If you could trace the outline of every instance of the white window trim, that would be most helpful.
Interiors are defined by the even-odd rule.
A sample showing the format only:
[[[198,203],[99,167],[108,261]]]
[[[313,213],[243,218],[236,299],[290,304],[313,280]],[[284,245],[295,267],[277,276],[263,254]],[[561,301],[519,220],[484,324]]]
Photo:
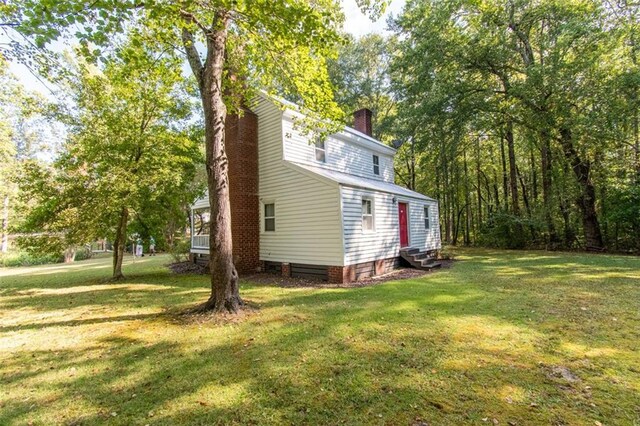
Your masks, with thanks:
[[[424,230],[430,230],[431,228],[431,221],[430,206],[428,205],[424,205],[423,208],[423,213],[424,217],[423,218],[423,222]],[[427,225],[427,220],[429,226],[425,226]]]
[[[261,202],[261,210],[260,214],[261,220],[261,233],[273,234],[273,233],[277,232],[278,227],[277,224],[277,204],[275,200],[265,200]],[[266,217],[265,206],[273,203],[274,207],[274,216]],[[274,231],[266,231],[266,219],[273,218],[274,220]]]
[[[324,164],[327,163],[327,146],[328,140],[326,139],[323,140],[318,137],[314,142],[313,147],[314,145],[314,160],[315,162]],[[318,160],[317,157],[317,152],[320,151],[324,154],[324,161]],[[319,143],[322,142],[323,144],[323,148],[318,147],[318,143]]]
[[[376,154],[373,154],[372,157],[373,170],[373,174],[376,176],[380,176],[380,156]],[[378,163],[376,165],[375,161],[376,157],[378,159]],[[376,171],[376,167],[377,169],[377,174]]]
[[[363,209],[361,212],[361,224],[363,233],[374,233],[376,229],[375,206],[375,199],[371,196],[363,196],[361,199],[361,210],[364,201],[369,201],[371,205],[371,214],[366,214],[366,216],[371,216],[372,220],[372,229],[365,229],[364,224],[364,220],[365,214]]]

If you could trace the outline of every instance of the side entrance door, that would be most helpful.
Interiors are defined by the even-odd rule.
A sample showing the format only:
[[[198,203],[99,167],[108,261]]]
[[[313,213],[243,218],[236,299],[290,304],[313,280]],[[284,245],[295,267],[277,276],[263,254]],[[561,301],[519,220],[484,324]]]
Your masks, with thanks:
[[[400,247],[406,247],[409,245],[408,226],[408,207],[407,203],[398,203],[399,228],[400,236]]]

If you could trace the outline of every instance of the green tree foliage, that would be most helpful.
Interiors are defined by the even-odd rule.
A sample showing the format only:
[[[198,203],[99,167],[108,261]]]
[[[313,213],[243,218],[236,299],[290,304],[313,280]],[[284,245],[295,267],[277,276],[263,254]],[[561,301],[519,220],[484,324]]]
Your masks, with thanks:
[[[5,254],[8,250],[8,238],[12,228],[19,226],[20,217],[18,213],[22,206],[18,201],[18,189],[15,179],[20,175],[22,164],[28,160],[52,155],[56,137],[55,130],[44,117],[48,103],[40,96],[26,91],[9,71],[6,62],[0,55],[0,198],[2,205],[2,228],[1,251]]]
[[[340,111],[334,101],[326,69],[326,58],[332,56],[341,39],[337,29],[343,17],[337,0],[319,0],[312,2],[304,0],[218,0],[213,2],[185,1],[164,1],[144,2],[132,1],[87,3],[81,0],[58,1],[52,0],[23,0],[7,2],[5,22],[15,22],[15,29],[41,46],[74,30],[74,35],[82,44],[86,54],[99,54],[100,50],[93,47],[111,44],[113,33],[121,32],[127,26],[142,26],[150,32],[156,42],[172,47],[181,46],[196,80],[203,108],[209,197],[212,216],[210,235],[211,271],[211,298],[204,304],[203,309],[236,312],[242,303],[239,293],[237,272],[233,263],[231,235],[227,161],[224,137],[224,129],[227,112],[242,113],[243,102],[257,85],[269,91],[277,90],[300,99],[303,107],[327,118],[339,117]],[[384,11],[385,1],[359,0],[358,4],[364,11],[376,15]]]
[[[412,148],[419,153],[417,188],[440,199],[444,239],[450,242],[481,243],[513,247],[534,246],[601,249],[605,247],[638,248],[639,228],[633,217],[638,181],[638,109],[637,20],[638,6],[589,0],[497,1],[450,0],[446,1],[410,1],[393,26],[400,44],[392,66],[393,89],[398,99],[398,116],[415,126]]]
[[[377,34],[370,34],[357,39],[353,37],[348,37],[347,42],[340,47],[337,58],[328,60],[330,80],[334,88],[336,100],[345,112],[352,112],[362,108],[369,108],[373,113],[373,132],[375,137],[386,142],[390,142],[393,136],[393,129],[396,107],[390,83],[390,65],[394,49],[393,40]]]
[[[71,247],[99,238],[107,237],[114,242],[113,278],[122,278],[122,259],[127,241],[127,229],[131,223],[158,237],[160,224],[165,223],[178,207],[190,203],[195,197],[193,182],[197,164],[202,160],[197,141],[190,137],[189,121],[192,111],[191,100],[185,92],[179,61],[140,42],[134,34],[130,41],[108,60],[102,70],[79,60],[74,77],[67,81],[66,92],[71,94],[73,108],[67,110],[63,104],[58,115],[69,127],[69,139],[62,154],[50,168],[32,163],[22,179],[23,195],[37,202],[29,213],[26,228],[45,234],[42,238],[31,239],[31,243],[52,249]]]

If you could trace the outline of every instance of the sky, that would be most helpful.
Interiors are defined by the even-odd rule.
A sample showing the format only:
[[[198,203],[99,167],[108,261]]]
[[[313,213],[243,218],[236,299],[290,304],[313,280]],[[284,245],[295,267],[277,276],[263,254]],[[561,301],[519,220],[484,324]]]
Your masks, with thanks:
[[[395,16],[401,12],[405,4],[405,0],[392,0],[388,6],[385,13],[381,18],[374,22],[362,13],[357,5],[355,0],[341,0],[342,5],[346,20],[345,22],[344,29],[355,36],[360,36],[371,33],[377,33],[382,34],[386,33],[387,23],[387,19],[391,14]]]
[[[384,15],[374,22],[361,12],[355,0],[340,0],[342,5],[345,16],[345,20],[344,29],[349,33],[357,37],[370,33],[387,34],[387,20],[390,15],[398,15],[404,6],[406,0],[391,0],[386,10]],[[45,87],[36,77],[32,75],[26,67],[18,64],[11,64],[10,69],[16,75],[20,81],[28,90],[37,91],[48,97],[51,96],[50,90]],[[64,49],[66,43],[57,43]]]

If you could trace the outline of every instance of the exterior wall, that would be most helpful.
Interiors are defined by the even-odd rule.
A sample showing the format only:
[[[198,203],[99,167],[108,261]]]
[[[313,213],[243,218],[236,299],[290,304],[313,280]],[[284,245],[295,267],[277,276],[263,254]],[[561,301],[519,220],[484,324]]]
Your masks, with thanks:
[[[290,167],[283,159],[283,143],[282,112],[268,100],[262,98],[253,109],[258,115],[259,160],[260,228],[260,260],[267,261],[320,265],[341,265],[343,260],[342,231],[340,216],[340,199],[339,186],[314,177],[307,176]],[[266,203],[275,203],[275,232],[264,231],[264,207]]]
[[[259,234],[258,163],[258,116],[246,109],[242,117],[231,115],[227,117],[225,129],[225,137],[226,151],[229,162],[229,193],[231,212],[231,222],[234,263],[239,273],[252,273],[260,268],[259,249]],[[200,254],[209,254],[208,246],[209,236],[205,235],[198,239],[207,242],[191,249],[191,253]],[[192,208],[204,208],[209,206],[208,193],[203,198],[196,201]]]
[[[397,269],[401,262],[399,257],[394,258],[380,259],[374,261],[344,266],[329,266],[327,273],[329,283],[347,283],[387,273],[395,269]]]
[[[430,228],[427,230],[424,229],[424,212],[423,207],[425,203],[419,204],[417,203],[411,206],[411,219],[410,217],[412,233],[417,236],[416,242],[417,246],[430,250],[442,249],[439,220],[439,206],[437,202],[433,201],[425,204],[429,206]]]
[[[295,129],[293,121],[285,115],[283,119],[284,149],[284,159],[289,161],[322,167],[372,179],[394,183],[394,174],[392,150],[388,150],[381,146],[378,152],[378,147],[370,143],[375,149],[344,141],[341,137],[334,135],[329,136],[325,142],[326,156],[326,163],[315,161],[315,147],[309,140],[309,136],[302,134],[299,130]],[[373,170],[373,154],[379,155],[380,175],[374,175]]]
[[[440,248],[439,227],[437,217],[437,203],[432,201],[396,196],[397,202],[393,203],[394,194],[385,193],[347,187],[342,187],[341,192],[344,227],[344,265],[351,265],[383,259],[399,257],[400,247],[398,216],[398,202],[406,202],[409,206],[409,245],[414,248],[427,249]],[[362,228],[362,208],[361,204],[363,196],[372,198],[374,210],[374,230],[370,232],[364,232]],[[429,205],[431,216],[431,226],[429,230],[424,230],[424,214],[423,209],[424,205]]]
[[[242,117],[231,115],[227,117],[225,131],[226,150],[229,162],[229,182],[234,263],[239,273],[247,273],[254,272],[260,268],[259,249],[259,230],[258,171],[258,116],[247,109]]]

